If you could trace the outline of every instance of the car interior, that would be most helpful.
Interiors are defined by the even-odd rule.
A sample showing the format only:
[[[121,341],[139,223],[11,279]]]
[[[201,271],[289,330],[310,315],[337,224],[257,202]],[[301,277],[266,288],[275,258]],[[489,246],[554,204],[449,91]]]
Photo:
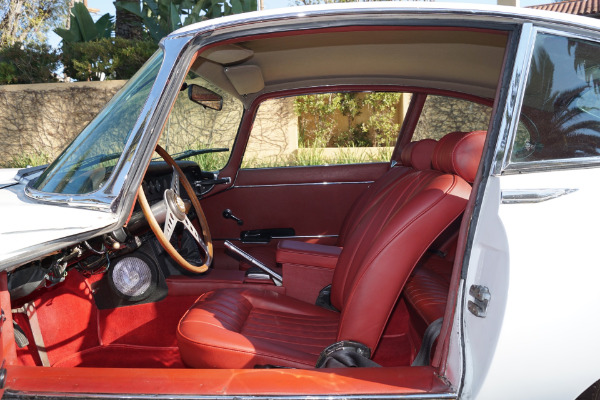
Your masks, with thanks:
[[[400,378],[397,368],[422,372],[430,380],[405,390],[448,390],[448,383],[434,377],[447,355],[448,326],[436,341],[442,321],[449,324],[455,310],[463,249],[459,244],[469,225],[461,221],[474,188],[509,37],[505,31],[457,26],[432,27],[360,26],[341,29],[278,32],[218,42],[199,50],[189,68],[188,77],[201,77],[208,90],[198,94],[200,109],[223,115],[230,98],[241,105],[234,133],[226,146],[224,166],[209,171],[199,162],[180,158],[165,144],[166,132],[161,137],[157,160],[150,162],[127,225],[112,233],[89,239],[8,272],[7,289],[10,294],[16,350],[13,364],[22,366],[160,369],[226,369],[273,370],[382,366],[380,374],[395,370],[393,376],[372,381],[388,383]],[[410,94],[410,103],[386,160],[349,164],[248,168],[243,165],[245,151],[258,124],[257,111],[266,101],[318,93],[401,92]],[[468,108],[427,106],[436,96],[464,102]],[[456,125],[423,124],[429,112],[442,114]],[[469,112],[481,114],[477,124],[464,123]],[[166,215],[157,209],[172,200]],[[417,381],[408,371],[402,379]]]

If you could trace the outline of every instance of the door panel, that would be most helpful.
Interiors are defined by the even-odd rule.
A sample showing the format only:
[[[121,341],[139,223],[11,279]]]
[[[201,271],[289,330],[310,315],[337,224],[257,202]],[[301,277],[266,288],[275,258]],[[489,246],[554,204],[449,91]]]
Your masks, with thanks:
[[[202,199],[202,204],[212,233],[216,253],[222,246],[222,241],[226,239],[239,241],[241,231],[280,228],[293,228],[298,240],[329,244],[334,244],[344,218],[357,198],[370,184],[389,169],[389,163],[373,163],[367,164],[240,170],[233,185],[230,189]],[[230,209],[235,216],[243,220],[243,225],[239,225],[233,220],[224,218],[222,214],[225,209]],[[232,263],[222,264],[217,260],[216,267],[233,267]],[[278,240],[273,240],[267,246],[275,246]],[[243,249],[249,246],[242,244]]]

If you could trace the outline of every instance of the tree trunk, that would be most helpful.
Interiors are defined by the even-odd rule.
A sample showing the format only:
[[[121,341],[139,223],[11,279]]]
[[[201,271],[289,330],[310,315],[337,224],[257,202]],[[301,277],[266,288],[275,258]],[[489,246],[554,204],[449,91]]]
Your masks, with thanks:
[[[123,9],[117,7],[116,13],[115,36],[127,39],[135,39],[140,40],[144,38],[142,26],[142,19],[134,14]],[[139,0],[120,0],[123,2],[133,3],[139,5]]]

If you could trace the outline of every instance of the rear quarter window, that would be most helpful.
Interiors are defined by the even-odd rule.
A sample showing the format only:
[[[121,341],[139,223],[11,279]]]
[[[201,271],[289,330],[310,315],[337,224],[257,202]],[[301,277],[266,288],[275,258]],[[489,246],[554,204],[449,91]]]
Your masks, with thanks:
[[[537,35],[527,85],[525,90],[519,123],[511,151],[511,163],[574,159],[600,156],[600,45],[593,42],[543,33]]]

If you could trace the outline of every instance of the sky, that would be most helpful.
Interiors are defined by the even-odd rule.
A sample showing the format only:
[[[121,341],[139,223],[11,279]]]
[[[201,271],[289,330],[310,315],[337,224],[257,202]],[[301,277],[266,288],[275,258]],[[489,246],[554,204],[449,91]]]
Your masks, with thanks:
[[[115,0],[88,0],[88,7],[101,10],[97,14],[93,16],[95,20],[104,14],[108,13],[115,17],[115,8],[113,2]],[[293,0],[264,0],[265,8],[268,9],[273,9],[291,6],[294,5]],[[540,4],[550,3],[553,0],[520,0],[520,6],[525,7]],[[59,46],[60,42],[60,38],[52,32],[49,33],[49,43],[55,48]],[[497,0],[462,0],[463,3],[486,4],[497,4]],[[457,2],[457,0],[434,0],[437,2]]]

